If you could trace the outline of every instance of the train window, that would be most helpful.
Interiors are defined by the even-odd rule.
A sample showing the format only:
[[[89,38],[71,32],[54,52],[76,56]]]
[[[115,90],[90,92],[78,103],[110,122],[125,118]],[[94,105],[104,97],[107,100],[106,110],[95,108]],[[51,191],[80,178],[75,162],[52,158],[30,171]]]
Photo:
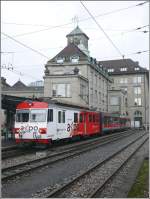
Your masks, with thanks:
[[[53,122],[53,109],[48,109],[48,114],[47,121],[49,122]]]
[[[83,121],[83,116],[84,115],[80,114],[80,123],[84,122]]]
[[[65,111],[63,111],[62,114],[62,123],[65,123]]]
[[[30,120],[32,122],[46,122],[46,110],[42,109],[31,109],[31,113]]]
[[[58,111],[58,123],[65,123],[65,111]]]
[[[78,123],[78,113],[74,113],[74,123]]]
[[[58,111],[58,123],[61,123],[61,111]]]
[[[92,115],[90,113],[89,118],[89,122],[92,122]]]
[[[93,122],[95,122],[95,115],[93,115]]]
[[[28,122],[29,120],[29,110],[17,110],[16,115],[16,122]]]

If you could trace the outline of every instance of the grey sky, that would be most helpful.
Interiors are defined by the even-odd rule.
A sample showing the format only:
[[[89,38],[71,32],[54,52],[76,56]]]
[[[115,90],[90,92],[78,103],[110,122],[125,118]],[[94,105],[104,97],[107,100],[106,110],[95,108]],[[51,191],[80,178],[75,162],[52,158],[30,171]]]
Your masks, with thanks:
[[[120,59],[121,58],[119,54],[114,48],[88,14],[79,1],[1,1],[1,27],[3,32],[13,37],[17,40],[39,51],[51,59],[54,56],[67,45],[66,35],[69,33],[75,28],[76,24],[71,22],[73,17],[77,16],[79,21],[78,23],[80,28],[89,36],[89,46],[90,56],[94,57],[98,60]],[[149,52],[138,54],[132,54],[140,51],[144,51],[149,49],[149,33],[144,33],[141,31],[149,30],[149,26],[135,31],[135,29],[149,24],[149,2],[141,6],[134,6],[145,1],[83,1],[84,4],[92,14],[92,15],[97,16],[96,19],[122,53],[123,55],[129,55],[124,58],[130,58],[135,61],[139,61],[139,64],[143,67],[149,68]],[[1,40],[2,52],[14,52],[12,53],[2,53],[2,59],[1,64],[4,68],[4,64],[7,66],[13,65],[14,73],[2,68],[1,75],[5,77],[10,85],[12,85],[20,78],[26,85],[34,81],[43,79],[44,71],[44,65],[49,60],[11,40],[2,35]],[[134,7],[118,12],[110,13],[112,11],[130,7]],[[21,36],[20,34],[29,33],[37,30],[41,30],[38,32]],[[83,19],[90,18],[87,20]]]

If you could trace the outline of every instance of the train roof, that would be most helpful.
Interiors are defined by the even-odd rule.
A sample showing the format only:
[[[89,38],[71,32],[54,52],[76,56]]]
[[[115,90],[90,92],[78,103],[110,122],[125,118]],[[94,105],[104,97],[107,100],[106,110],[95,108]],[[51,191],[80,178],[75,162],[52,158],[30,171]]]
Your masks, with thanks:
[[[28,109],[32,107],[33,108],[48,108],[48,103],[43,102],[39,102],[30,100],[26,100],[22,102],[17,105],[16,109]]]
[[[45,97],[43,98],[38,98],[37,100],[41,102],[45,102],[49,104],[53,104],[67,107],[75,108],[79,108],[85,110],[89,110],[88,105],[83,106],[83,105],[78,104],[70,102],[68,102],[64,100],[59,100],[61,99],[58,100]]]

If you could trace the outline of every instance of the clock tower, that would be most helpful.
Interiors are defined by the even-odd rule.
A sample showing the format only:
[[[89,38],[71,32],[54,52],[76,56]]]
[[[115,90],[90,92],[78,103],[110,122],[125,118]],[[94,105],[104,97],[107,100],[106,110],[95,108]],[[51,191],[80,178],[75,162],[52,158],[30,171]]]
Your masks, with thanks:
[[[89,37],[77,26],[72,32],[67,35],[66,34],[67,40],[67,44],[73,43],[74,44],[79,47],[81,51],[82,50],[85,54],[89,56],[88,45],[88,43]]]

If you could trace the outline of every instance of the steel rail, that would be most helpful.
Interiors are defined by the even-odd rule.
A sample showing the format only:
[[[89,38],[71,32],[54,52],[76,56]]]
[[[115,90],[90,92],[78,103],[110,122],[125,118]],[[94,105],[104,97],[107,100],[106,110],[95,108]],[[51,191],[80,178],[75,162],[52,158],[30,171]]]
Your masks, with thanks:
[[[141,136],[140,136],[136,139],[132,141],[124,147],[118,151],[114,153],[98,164],[95,165],[86,171],[85,171],[81,174],[77,175],[74,179],[72,179],[65,184],[58,188],[54,190],[45,196],[43,197],[48,198],[55,198],[59,197],[59,195],[73,185],[73,183],[77,182],[79,180],[85,176],[86,175],[93,171],[97,168],[101,166],[111,159],[113,158],[127,148],[131,145],[139,140],[144,136],[148,134],[146,133],[144,134]],[[146,139],[148,139],[147,137]]]
[[[55,156],[61,155],[65,153],[71,149],[71,150],[76,149],[81,146],[84,147],[82,146],[87,146],[91,144],[91,143],[94,144],[94,143],[96,144],[98,142],[107,140],[105,141],[109,140],[108,139],[117,137],[123,134],[124,136],[124,132],[126,131],[119,133],[115,134],[107,135],[106,136],[97,138],[93,140],[94,139],[90,140],[87,140],[83,142],[77,143],[75,143],[70,146],[71,145],[65,145],[62,149],[61,145],[60,148],[56,148],[56,153],[49,155],[46,157],[45,157],[38,159],[27,161],[23,163],[18,164],[13,166],[2,168],[2,171],[7,171],[8,169],[12,169],[17,167],[20,166],[24,166],[24,164],[27,164],[36,162],[47,159],[48,158],[57,157]],[[63,150],[65,151],[57,152],[57,149],[59,150]],[[52,152],[49,150],[45,152]],[[130,133],[130,131],[127,132]]]
[[[59,161],[65,160],[65,159],[73,157],[83,153],[91,150],[102,146],[113,142],[117,140],[121,139],[130,135],[130,136],[134,134],[129,133],[124,135],[119,136],[115,136],[113,139],[102,142],[100,139],[96,146],[95,141],[92,145],[92,143],[88,144],[88,146],[84,145],[82,149],[78,148],[74,148],[70,151],[71,150],[68,150],[55,154],[39,159],[34,160],[16,165],[12,167],[4,168],[2,170],[2,181],[4,181],[16,176],[30,171],[34,169],[37,169],[44,166],[53,164],[58,162]],[[41,162],[45,160],[45,162],[43,163]],[[37,165],[33,165],[36,164],[37,162]],[[79,146],[82,147],[82,146],[83,145]],[[59,156],[58,157],[58,158],[55,157]],[[12,170],[15,169],[17,170]],[[53,158],[55,159],[52,159]]]
[[[124,167],[122,166],[126,166],[125,165],[135,154],[145,143],[148,139],[148,138],[144,140],[145,141],[141,143],[136,150],[132,152],[133,153],[129,155],[131,156],[127,157],[127,159],[119,166],[120,167],[115,170],[114,171],[111,176],[110,176],[104,181],[102,185],[98,186],[90,195],[89,198],[94,198],[98,197],[99,193],[103,190],[106,184],[111,180],[112,180],[112,178]]]

